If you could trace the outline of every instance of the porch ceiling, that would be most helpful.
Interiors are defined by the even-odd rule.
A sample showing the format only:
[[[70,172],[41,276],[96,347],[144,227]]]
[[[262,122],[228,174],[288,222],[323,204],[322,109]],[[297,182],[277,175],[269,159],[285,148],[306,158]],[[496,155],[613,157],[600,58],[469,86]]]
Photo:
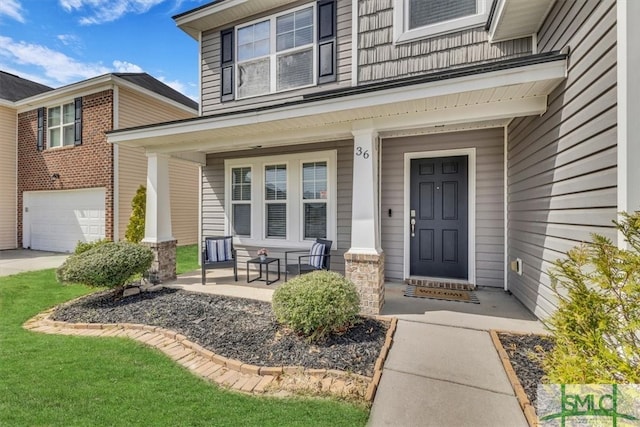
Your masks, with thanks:
[[[264,110],[215,115],[196,119],[116,132],[108,135],[108,141],[128,146],[144,147],[148,151],[175,155],[187,152],[204,154],[237,150],[351,138],[353,131],[363,128],[373,128],[383,135],[392,135],[417,128],[423,133],[476,126],[501,126],[513,117],[541,114],[546,110],[546,96],[565,78],[566,68],[565,59],[516,68],[361,93],[340,97],[323,97],[312,102],[287,104]]]

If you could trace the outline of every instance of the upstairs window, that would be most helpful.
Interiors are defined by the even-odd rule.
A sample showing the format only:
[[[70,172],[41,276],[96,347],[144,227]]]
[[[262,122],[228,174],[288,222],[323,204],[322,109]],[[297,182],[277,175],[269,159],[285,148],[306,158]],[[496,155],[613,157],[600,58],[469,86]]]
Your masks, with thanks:
[[[316,50],[314,25],[315,6],[308,6],[272,17],[237,28],[237,98],[244,98],[314,85],[315,80]]]
[[[220,101],[224,102],[335,82],[337,78],[337,33],[338,29],[336,0],[318,0],[312,3],[235,27],[226,28],[220,32]]]
[[[47,137],[48,147],[51,148],[74,145],[74,134],[75,112],[74,102],[50,108],[49,107],[47,114]]]
[[[411,41],[422,38],[434,36],[483,25],[487,21],[490,4],[490,0],[394,0],[394,42],[399,43]]]

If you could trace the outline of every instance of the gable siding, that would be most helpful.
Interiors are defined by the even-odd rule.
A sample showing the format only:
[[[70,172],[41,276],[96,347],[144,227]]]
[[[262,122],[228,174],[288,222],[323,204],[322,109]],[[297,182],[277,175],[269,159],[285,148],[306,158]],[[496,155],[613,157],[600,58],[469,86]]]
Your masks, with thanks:
[[[381,197],[382,216],[381,214],[382,246],[385,253],[385,274],[387,279],[403,280],[404,276],[404,239],[408,229],[404,219],[404,153],[470,148],[476,147],[476,286],[503,287],[504,270],[503,266],[504,252],[504,173],[504,137],[502,128],[493,129],[384,139],[382,148]],[[388,209],[392,209],[392,217],[387,216]]]
[[[201,48],[201,90],[202,114],[207,115],[223,108],[227,111],[277,103],[296,98],[304,94],[328,90],[347,85],[351,86],[351,57],[352,35],[351,31],[352,21],[351,0],[337,0],[337,82],[274,94],[222,103],[220,99],[220,28],[203,33]],[[298,6],[312,3],[304,1],[285,6],[265,14],[253,16],[245,21],[251,21],[263,16],[268,16],[279,11],[284,11]],[[225,28],[240,24],[242,22],[230,23]]]
[[[17,173],[16,169],[17,155],[17,114],[15,110],[7,107],[0,106],[0,250],[5,249],[13,249],[17,247],[17,234],[16,230],[17,222],[16,208],[17,206]]]
[[[444,69],[458,68],[462,66],[527,55],[531,53],[531,38],[526,38],[495,43],[488,43],[488,35],[483,26],[400,44],[393,44],[393,0],[358,0],[358,80],[359,84],[426,73]]]
[[[353,180],[353,140],[319,143],[260,150],[260,154],[265,156],[331,150],[337,150],[337,241],[333,244],[331,254],[331,270],[344,273],[344,253],[351,247],[351,223]],[[225,235],[225,188],[224,163],[225,159],[248,157],[255,157],[255,150],[249,153],[245,151],[231,153],[211,154],[207,156],[207,164],[202,171],[202,224],[203,236],[220,236]],[[251,246],[237,246],[241,272],[244,268],[243,262],[254,257],[258,248]],[[281,258],[281,267],[284,268],[284,249],[269,250],[270,256]]]
[[[192,244],[197,242],[197,235],[199,166],[195,164],[175,159],[170,159],[169,165],[172,231],[179,245]],[[118,216],[119,220],[118,237],[123,240],[132,210],[131,203],[137,189],[141,185],[146,185],[147,159],[144,149],[118,146],[118,183],[119,199]],[[195,117],[195,113],[190,113],[162,102],[139,94],[133,91],[120,88],[119,93],[119,127],[123,128],[160,122]]]
[[[555,308],[556,302],[550,287],[549,269],[554,261],[580,242],[590,240],[590,233],[600,233],[616,241],[616,234],[611,221],[616,218],[617,195],[616,56],[616,9],[614,1],[579,1],[556,2],[539,34],[539,51],[559,50],[568,45],[571,49],[567,79],[548,97],[548,111],[540,117],[528,117],[514,120],[509,127],[508,160],[509,211],[508,226],[509,259],[521,258],[524,264],[522,277],[509,271],[509,289],[531,310],[539,317],[546,318]]]

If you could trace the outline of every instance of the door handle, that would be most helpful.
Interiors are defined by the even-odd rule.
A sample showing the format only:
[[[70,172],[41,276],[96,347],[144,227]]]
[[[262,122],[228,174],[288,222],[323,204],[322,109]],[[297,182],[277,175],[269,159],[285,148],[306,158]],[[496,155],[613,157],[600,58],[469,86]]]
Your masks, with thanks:
[[[411,218],[410,223],[411,233],[411,237],[415,237],[415,225],[416,221],[415,218]]]

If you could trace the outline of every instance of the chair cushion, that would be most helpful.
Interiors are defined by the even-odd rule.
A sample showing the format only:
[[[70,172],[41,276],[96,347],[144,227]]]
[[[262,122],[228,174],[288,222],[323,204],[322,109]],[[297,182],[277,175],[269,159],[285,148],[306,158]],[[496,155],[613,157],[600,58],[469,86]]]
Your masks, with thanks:
[[[226,238],[224,239],[209,239],[206,241],[207,247],[207,262],[220,262],[229,261],[233,259],[232,250],[232,243],[231,238]]]
[[[310,255],[309,264],[310,265],[318,269],[323,268],[324,262],[325,246],[324,244],[315,242],[311,247],[310,251]]]

